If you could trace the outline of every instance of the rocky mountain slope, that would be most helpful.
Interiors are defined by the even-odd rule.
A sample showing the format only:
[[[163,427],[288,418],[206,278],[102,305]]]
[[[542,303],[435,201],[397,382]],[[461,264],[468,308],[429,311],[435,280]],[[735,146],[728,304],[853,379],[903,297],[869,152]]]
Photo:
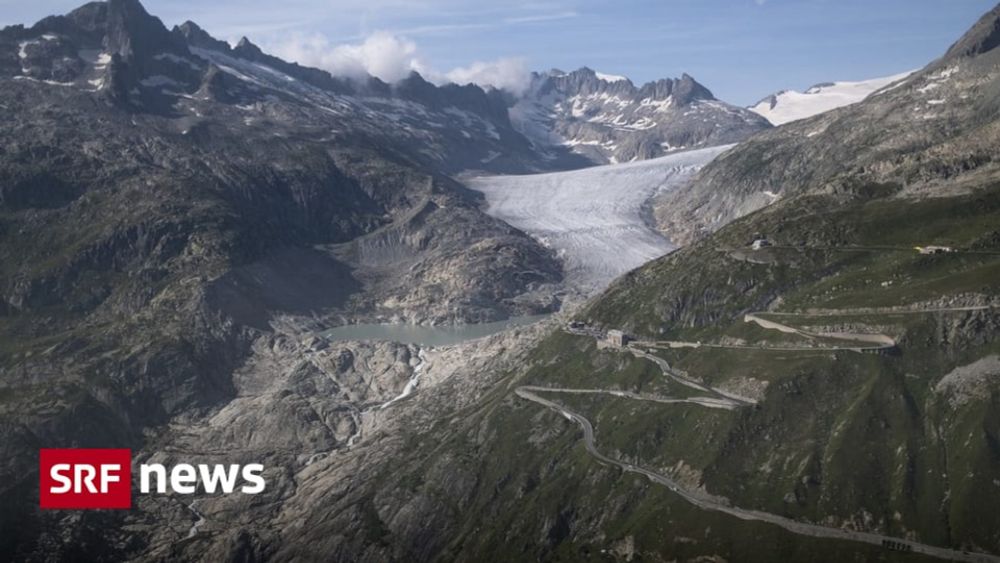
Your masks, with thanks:
[[[624,277],[574,318],[583,328],[552,328],[533,350],[512,344],[500,370],[469,368],[476,377],[446,378],[399,407],[392,436],[340,451],[297,482],[297,493],[281,507],[280,528],[265,516],[237,528],[219,522],[177,549],[280,559],[309,559],[308,545],[340,560],[479,560],[501,552],[510,560],[808,560],[813,561],[930,560],[929,552],[967,561],[1000,555],[998,421],[996,357],[1000,354],[1000,258],[998,177],[988,161],[945,175],[935,165],[954,156],[922,147],[921,132],[941,141],[940,122],[930,118],[906,130],[908,144],[889,153],[883,144],[867,142],[897,122],[893,109],[872,121],[885,106],[878,96],[834,115],[868,115],[836,151],[850,163],[880,158],[900,172],[926,165],[939,172],[908,185],[872,181],[869,169],[847,168],[832,187],[822,172],[797,178],[794,192]],[[987,83],[1000,8],[942,59],[915,77],[912,93],[933,83],[969,107],[986,108],[994,101]],[[809,150],[809,136],[785,137],[781,129],[750,141],[712,165],[718,175],[754,172],[749,181],[782,174],[788,160],[774,157],[772,147]],[[977,141],[995,147],[986,115],[952,120],[947,148]],[[624,350],[594,340],[612,327],[625,329],[641,342]],[[777,326],[792,327],[787,333],[745,320],[753,312]],[[934,243],[955,251],[923,255],[913,248]],[[774,245],[753,251],[748,244],[765,233]],[[526,385],[556,408],[524,399]],[[844,339],[864,337],[884,345],[844,344]],[[833,125],[828,115],[804,123]],[[591,438],[602,460],[583,447]],[[737,519],[717,507],[753,517]],[[896,554],[908,546],[924,553]],[[804,525],[776,526],[772,519]]]
[[[1000,552],[998,423],[1000,380],[995,361],[1000,348],[1000,177],[989,156],[999,143],[993,132],[999,6],[943,57],[899,87],[854,106],[759,135],[710,164],[695,183],[696,190],[714,188],[717,199],[774,187],[770,179],[782,179],[783,197],[627,275],[575,317],[586,329],[554,331],[532,352],[530,367],[467,416],[467,425],[440,439],[413,438],[440,457],[476,450],[447,480],[471,484],[446,496],[459,515],[448,521],[446,556],[472,560],[502,546],[523,559],[614,560],[896,560],[892,550],[928,546],[948,549],[945,558],[994,560]],[[824,539],[690,505],[688,499],[848,532],[864,532],[893,538],[896,546]],[[408,489],[419,499],[444,494],[443,480],[396,476],[381,487],[383,500]],[[872,354],[829,342],[825,334],[853,334],[894,343]],[[593,333],[622,328],[640,341],[629,351],[595,343]],[[682,401],[711,392],[736,399],[720,410]],[[746,321],[748,312],[760,315],[795,329],[784,333]],[[525,385],[557,406],[547,409],[512,391]],[[670,478],[686,497],[646,477],[651,472]],[[774,245],[754,251],[749,242],[764,236]],[[921,253],[914,246],[950,247],[951,252]],[[583,448],[592,435],[602,459]]]
[[[764,117],[774,125],[779,125],[813,116],[831,110],[860,102],[868,96],[909,76],[910,71],[891,76],[855,82],[843,81],[817,84],[802,92],[791,90],[784,90],[766,97],[748,109]]]
[[[445,175],[472,166],[493,170],[522,169],[540,161],[506,119],[505,105],[475,86],[436,88],[415,75],[397,84],[348,82],[267,56],[246,40],[231,49],[190,23],[169,31],[134,0],[87,4],[66,15],[0,30],[0,265],[0,463],[1,552],[27,554],[40,549],[36,454],[39,447],[140,447],[147,429],[229,402],[240,390],[232,375],[253,353],[254,342],[271,334],[278,316],[334,322],[346,319],[397,319],[425,323],[488,320],[553,308],[551,292],[535,296],[541,286],[560,282],[562,268],[552,253],[521,232],[480,212],[482,198]]]
[[[442,303],[440,311],[424,311],[424,320],[447,317],[448,302],[457,298],[479,303],[456,317],[502,316],[520,307],[501,304],[535,284],[558,280],[559,267],[547,252],[521,233],[478,212],[481,198],[443,175],[475,166],[497,170],[539,161],[524,138],[510,128],[504,104],[475,86],[435,88],[415,74],[398,84],[349,82],[266,55],[246,39],[232,49],[189,22],[169,32],[135,1],[90,3],[67,15],[47,18],[28,29],[17,25],[0,31],[0,53],[6,62],[0,74],[7,116],[0,201],[5,214],[8,286],[4,300],[11,311],[24,311],[75,286],[72,281],[100,263],[131,271],[117,253],[126,252],[143,261],[156,251],[149,267],[155,269],[174,256],[218,253],[225,275],[208,282],[235,307],[228,284],[248,269],[280,277],[279,264],[297,263],[346,288],[343,294],[320,301],[318,309],[343,300],[345,311],[371,311],[370,303],[347,301],[347,296],[380,284],[377,269],[414,289],[434,284],[433,296],[412,297],[394,313],[391,306],[381,312],[417,319],[411,313],[433,301]],[[187,246],[194,229],[234,232],[224,246]],[[247,283],[242,289],[277,309],[292,304],[271,302],[259,293],[273,290]],[[373,295],[379,301],[399,302],[401,288],[384,287]],[[431,277],[425,273],[434,260],[456,265]],[[339,247],[354,241],[373,252],[341,252]],[[99,291],[86,307],[97,307],[108,296]],[[508,262],[493,260],[499,247],[510,253]],[[197,216],[220,216],[207,227]],[[108,282],[105,294],[117,290],[118,279]],[[351,280],[351,269],[364,278]]]
[[[942,57],[925,68],[867,98],[864,103],[838,109],[761,133],[753,143],[739,146],[705,168],[691,190],[671,192],[657,203],[659,225],[670,237],[681,242],[691,241],[737,218],[776,201],[807,192],[849,194],[870,183],[896,186],[900,200],[964,192],[974,185],[980,185],[996,171],[994,155],[998,124],[996,98],[993,93],[1000,81],[996,65],[1000,58],[1000,52],[991,47],[992,30],[987,27],[973,30]],[[871,150],[857,151],[857,146],[867,146]],[[759,166],[765,160],[770,166]]]
[[[510,128],[504,97],[497,90],[488,93],[473,85],[436,87],[415,74],[392,86],[373,78],[354,81],[332,76],[324,71],[298,66],[266,54],[245,38],[234,48],[213,38],[191,21],[168,31],[137,3],[93,2],[65,16],[47,17],[30,28],[14,25],[3,30],[1,77],[12,81],[61,87],[67,93],[90,92],[142,113],[173,118],[179,133],[207,126],[213,116],[202,115],[200,105],[229,109],[234,120],[243,121],[247,128],[272,126],[300,129],[311,122],[313,135],[325,135],[329,142],[360,136],[403,153],[437,170],[460,171],[469,168],[501,171],[530,169],[538,161],[525,140]]]
[[[542,150],[546,148],[554,154],[567,147],[590,162],[599,164],[648,159],[681,150],[701,148],[738,142],[771,126],[766,120],[747,110],[730,105],[716,99],[709,90],[686,74],[678,79],[664,79],[637,87],[625,77],[603,75],[585,67],[569,73],[556,70],[545,73],[533,73],[529,89],[510,110],[512,124]]]
[[[954,553],[1000,553],[997,358],[1000,255],[995,78],[1000,8],[992,12],[943,58],[897,87],[858,104],[761,134],[711,163],[677,199],[697,223],[662,214],[667,226],[697,242],[625,276],[573,318],[551,321],[450,348],[333,342],[314,335],[315,316],[489,317],[534,310],[522,297],[560,277],[553,257],[524,234],[480,212],[481,199],[442,174],[468,167],[493,126],[504,143],[504,124],[479,112],[466,147],[436,126],[436,102],[375,83],[362,87],[269,59],[246,42],[229,51],[188,25],[167,33],[133,1],[112,0],[35,27],[0,31],[4,66],[0,223],[0,449],[0,551],[15,560],[404,561],[553,560],[930,560],[851,539],[862,532]],[[265,464],[268,490],[259,496],[149,495],[133,511],[38,511],[35,451],[60,446],[133,446],[139,460]],[[401,130],[425,143],[396,142],[372,128],[391,106],[400,106]],[[602,332],[617,327],[644,341],[633,349],[606,345]],[[844,334],[865,336],[890,346],[844,345]],[[818,537],[774,520],[839,531]],[[418,393],[388,405],[419,374]],[[913,246],[949,246],[954,252],[919,254]],[[756,252],[747,245],[763,235],[775,244]],[[526,399],[528,386],[552,405]],[[788,332],[744,320],[761,317]],[[102,50],[87,59],[79,46]]]

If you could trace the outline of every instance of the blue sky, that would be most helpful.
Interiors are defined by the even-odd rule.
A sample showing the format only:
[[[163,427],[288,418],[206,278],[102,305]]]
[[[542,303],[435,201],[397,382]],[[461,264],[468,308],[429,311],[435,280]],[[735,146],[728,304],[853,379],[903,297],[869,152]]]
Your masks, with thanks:
[[[774,91],[787,88],[803,89],[817,82],[878,77],[920,67],[939,55],[996,2],[992,0],[631,0],[600,2],[593,0],[511,0],[491,3],[455,0],[203,0],[145,0],[147,9],[171,25],[190,18],[218,37],[232,40],[244,35],[281,55],[336,70],[345,68],[345,57],[366,66],[373,61],[391,75],[394,65],[406,65],[440,77],[474,77],[495,63],[514,62],[505,72],[556,67],[567,70],[586,65],[603,72],[627,76],[637,83],[687,72],[710,88],[719,98],[745,106]],[[70,0],[36,1],[0,0],[0,24],[31,23],[50,13],[63,13],[81,3]],[[337,50],[340,44],[360,44],[377,31],[382,39],[354,51]],[[447,74],[457,67],[465,67],[466,73]]]

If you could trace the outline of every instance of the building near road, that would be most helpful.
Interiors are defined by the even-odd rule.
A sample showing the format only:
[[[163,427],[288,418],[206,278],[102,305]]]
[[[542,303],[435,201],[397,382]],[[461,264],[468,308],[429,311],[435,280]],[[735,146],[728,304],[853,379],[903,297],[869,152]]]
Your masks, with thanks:
[[[924,247],[918,246],[914,248],[921,254],[927,255],[949,253],[956,252],[952,247],[944,246],[932,246],[934,245]]]
[[[760,250],[764,248],[772,246],[772,243],[768,239],[764,238],[756,238],[751,245],[752,250]]]
[[[892,551],[911,552],[913,551],[913,546],[907,543],[900,541],[885,539],[883,539],[881,543],[883,547]]]
[[[630,337],[620,330],[610,330],[607,334],[607,341],[611,346],[618,347],[625,347],[631,339]]]

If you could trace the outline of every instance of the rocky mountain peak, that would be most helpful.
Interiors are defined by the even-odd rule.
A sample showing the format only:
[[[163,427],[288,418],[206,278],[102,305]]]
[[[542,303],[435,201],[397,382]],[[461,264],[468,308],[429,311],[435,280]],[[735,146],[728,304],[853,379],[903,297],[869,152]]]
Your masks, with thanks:
[[[651,98],[655,100],[664,100],[668,98],[673,98],[675,104],[682,105],[687,105],[696,100],[714,100],[715,98],[711,91],[709,90],[688,74],[684,73],[681,78],[675,79],[667,78],[645,84],[639,90],[639,96],[646,98]]]
[[[1000,4],[986,14],[961,38],[946,52],[945,59],[974,56],[988,52],[1000,46]]]
[[[103,29],[107,20],[107,12],[108,4],[105,2],[91,2],[74,10],[68,14],[65,19],[71,22],[76,27],[81,30],[93,33]]]
[[[687,73],[683,73],[681,78],[675,85],[674,96],[678,103],[685,104],[695,100],[714,100],[715,98],[711,91],[700,83]]]
[[[104,44],[106,52],[112,55],[116,54],[126,63],[143,60],[160,53],[189,54],[186,45],[169,32],[160,19],[150,15],[137,0],[108,0],[106,9],[107,19]]]
[[[425,79],[416,71],[411,71],[408,77],[391,86],[392,93],[401,98],[415,101],[435,109],[455,108],[468,111],[488,117],[495,122],[506,126],[510,124],[507,112],[507,105],[502,92],[495,90],[486,91],[474,84],[457,85],[451,84],[436,86]]]
[[[811,93],[816,93],[820,91],[825,88],[828,88],[836,86],[836,83],[832,82],[821,82],[823,83],[818,83],[811,86],[804,92],[808,94]]]
[[[783,96],[790,92],[790,90],[779,90],[779,91],[764,97],[750,107],[751,108],[758,108],[765,107],[772,109],[778,105],[782,97]]]
[[[764,97],[751,107],[766,107],[772,110],[778,103],[778,97],[786,91],[782,91],[777,93]]]
[[[593,162],[622,162],[652,158],[676,151],[737,142],[771,125],[766,120],[748,111],[718,101],[708,89],[686,73],[679,78],[666,78],[637,87],[626,77],[599,73],[587,66],[568,73],[556,69],[532,75],[532,84],[526,93],[516,100],[510,114],[512,123],[538,146],[570,147],[573,153],[581,155]]]
[[[193,21],[188,20],[173,29],[173,32],[183,37],[190,46],[199,48],[208,49],[224,52],[228,52],[231,50],[229,44],[213,37]]]
[[[257,45],[252,42],[244,35],[239,41],[233,51],[235,53],[240,56],[251,60],[255,60],[263,56],[264,52]]]
[[[600,93],[631,95],[635,90],[634,86],[628,79],[618,80],[609,80],[603,75],[588,67],[585,66],[568,73],[554,70],[548,73],[549,80],[553,81],[558,89],[574,91],[584,95]]]

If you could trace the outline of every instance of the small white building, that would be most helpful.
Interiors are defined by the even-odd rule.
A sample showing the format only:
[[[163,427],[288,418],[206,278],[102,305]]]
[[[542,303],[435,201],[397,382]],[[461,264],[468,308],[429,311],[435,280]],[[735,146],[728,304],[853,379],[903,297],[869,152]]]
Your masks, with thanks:
[[[764,238],[759,238],[754,240],[750,247],[754,250],[760,250],[764,248],[772,246],[772,243],[768,239]]]
[[[919,247],[915,247],[920,254],[927,255],[949,253],[955,252],[952,247],[942,246],[933,246]]]

